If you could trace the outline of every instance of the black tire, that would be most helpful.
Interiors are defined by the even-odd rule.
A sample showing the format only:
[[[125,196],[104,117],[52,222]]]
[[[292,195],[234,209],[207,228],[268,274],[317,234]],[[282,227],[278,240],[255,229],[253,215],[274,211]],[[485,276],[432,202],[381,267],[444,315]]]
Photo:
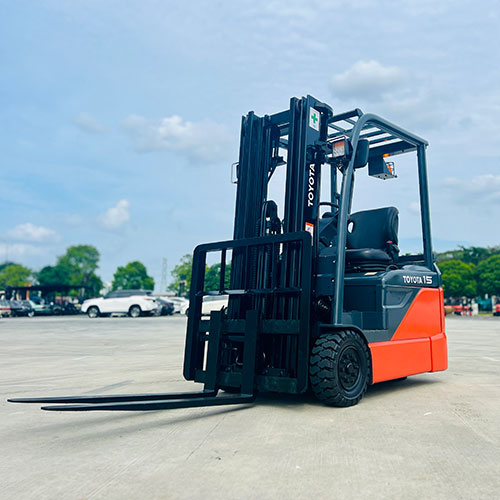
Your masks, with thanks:
[[[226,386],[221,386],[220,389],[225,392],[232,394],[239,394],[241,391],[242,390],[238,387]]]
[[[185,312],[185,315],[188,316],[189,316],[189,308],[187,308]]]
[[[27,316],[31,318],[32,317],[34,317],[35,313],[34,311],[29,311],[27,314]]]
[[[360,335],[352,331],[340,331],[340,332],[322,335],[316,340],[311,353],[309,373],[312,391],[318,399],[329,405],[340,407],[346,407],[355,405],[360,401],[366,390],[371,372],[371,359],[368,347]]]
[[[92,306],[87,310],[87,314],[89,318],[96,318],[100,316],[100,312],[97,306]]]
[[[141,309],[138,305],[134,305],[130,307],[129,312],[129,316],[133,318],[137,318],[137,317],[141,316]]]

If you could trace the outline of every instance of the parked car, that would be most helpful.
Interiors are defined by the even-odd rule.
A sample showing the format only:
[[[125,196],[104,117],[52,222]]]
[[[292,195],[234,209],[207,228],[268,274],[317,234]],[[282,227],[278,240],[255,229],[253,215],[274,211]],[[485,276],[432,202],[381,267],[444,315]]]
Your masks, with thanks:
[[[123,289],[121,290],[116,290],[108,293],[103,297],[108,299],[113,298],[119,298],[135,296],[152,296],[152,290],[132,289]]]
[[[70,302],[65,302],[61,303],[58,303],[51,305],[52,314],[57,315],[75,315],[80,313],[80,309],[74,304]]]
[[[186,299],[182,297],[176,297],[167,296],[161,298],[163,299],[173,303],[174,307],[174,313],[186,314],[185,313],[186,311],[189,306],[189,300]]]
[[[25,300],[10,300],[11,316],[16,317],[25,316],[29,317],[33,317],[35,314],[34,310],[29,301]]]
[[[121,294],[115,292],[111,292],[103,297],[95,298],[84,301],[81,307],[82,312],[87,314],[90,318],[94,318],[105,315],[109,315],[115,313],[123,313],[135,318],[144,315],[151,315],[157,313],[158,306],[154,298],[144,294],[135,295]],[[129,291],[116,291],[119,292],[131,292]]]
[[[206,296],[203,298],[202,309],[202,315],[210,315],[210,311],[218,311],[223,308],[228,306],[228,296],[226,295],[224,296]],[[189,307],[184,314],[189,315]]]
[[[46,303],[40,297],[34,296],[29,300],[29,301],[35,315],[39,316],[40,315],[52,315],[53,313],[53,309],[51,305]]]
[[[11,316],[11,312],[10,301],[4,300],[0,300],[0,317],[9,317]]]
[[[493,308],[493,315],[496,316],[500,316],[500,303],[496,304]]]
[[[157,298],[155,299],[158,306],[158,315],[170,315],[174,314],[174,304],[171,302],[163,298]]]

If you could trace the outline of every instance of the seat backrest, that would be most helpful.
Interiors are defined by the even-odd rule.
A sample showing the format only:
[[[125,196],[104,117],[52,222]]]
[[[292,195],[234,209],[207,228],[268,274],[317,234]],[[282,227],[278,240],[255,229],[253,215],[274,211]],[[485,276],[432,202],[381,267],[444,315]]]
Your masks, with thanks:
[[[348,220],[347,249],[373,248],[387,250],[389,246],[398,244],[398,235],[399,213],[396,207],[387,207],[376,209],[357,212],[350,215]]]

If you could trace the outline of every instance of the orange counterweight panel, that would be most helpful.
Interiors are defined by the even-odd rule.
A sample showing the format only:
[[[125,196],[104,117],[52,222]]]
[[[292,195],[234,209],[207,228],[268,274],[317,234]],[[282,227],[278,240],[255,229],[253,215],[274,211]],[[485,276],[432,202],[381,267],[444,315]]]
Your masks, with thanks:
[[[432,366],[432,371],[442,371],[448,369],[447,343],[447,340],[444,332],[435,336],[431,337]]]
[[[442,289],[428,289],[423,288],[419,292],[396,331],[391,341],[371,343],[369,345],[372,358],[372,383],[399,378],[419,373],[434,371],[446,370],[448,364],[447,357],[447,343],[444,328],[444,302]]]
[[[431,342],[429,338],[421,339],[370,343],[369,347],[371,351],[372,361],[372,383],[375,383],[407,376],[419,373],[431,371],[432,367],[431,352]]]
[[[421,288],[408,310],[393,336],[392,341],[397,340],[423,338],[428,338],[444,331],[444,320],[443,293],[442,288]]]

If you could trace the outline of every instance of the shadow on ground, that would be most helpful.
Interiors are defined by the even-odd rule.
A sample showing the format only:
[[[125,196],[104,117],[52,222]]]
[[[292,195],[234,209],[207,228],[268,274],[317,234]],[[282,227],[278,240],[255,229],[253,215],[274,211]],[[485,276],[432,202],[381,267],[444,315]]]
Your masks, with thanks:
[[[304,410],[311,406],[322,407],[326,405],[316,399],[312,393],[308,392],[300,395],[294,395],[271,393],[260,394],[253,405],[240,405],[221,407],[190,409],[129,412],[75,413],[70,415],[53,413],[40,415],[44,422],[31,432],[52,432],[65,442],[78,441],[85,435],[85,439],[95,440],[114,439],[124,435],[193,422],[203,419],[217,418],[242,411],[251,411],[252,406],[274,407],[279,409]],[[430,378],[415,378],[401,379],[380,383],[369,387],[365,396],[365,400],[373,400],[399,392],[414,390],[419,387],[440,382]],[[77,425],[78,431],[74,432]],[[50,418],[51,422],[46,421]]]

